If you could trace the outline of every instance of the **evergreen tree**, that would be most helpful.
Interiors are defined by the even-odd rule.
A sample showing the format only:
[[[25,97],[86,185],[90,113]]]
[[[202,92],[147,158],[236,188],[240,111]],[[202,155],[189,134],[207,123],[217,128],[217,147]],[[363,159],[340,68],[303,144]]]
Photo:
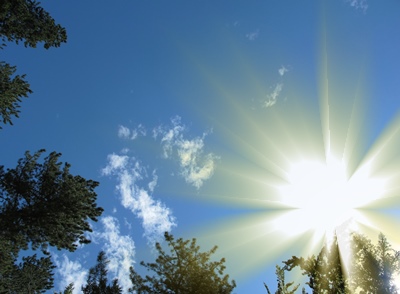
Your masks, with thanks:
[[[358,234],[353,234],[352,250],[353,254],[353,261],[351,273],[351,286],[354,291],[363,291],[360,293],[380,293],[384,294],[389,293],[398,293],[393,280],[395,274],[399,273],[400,269],[400,251],[394,251],[384,235],[380,233],[377,245],[373,245],[369,239],[362,235]]]
[[[16,71],[16,67],[8,64],[4,62],[0,62],[0,115],[3,124],[12,124],[12,116],[19,117],[19,112],[18,108],[21,101],[21,98],[26,97],[31,93],[30,86],[25,80],[25,75],[14,75]],[[0,129],[2,128],[0,125]]]
[[[94,190],[99,184],[94,181],[85,179],[80,176],[72,176],[69,171],[71,165],[57,161],[62,154],[51,152],[42,163],[38,162],[41,155],[46,150],[41,150],[32,155],[27,151],[25,157],[19,160],[16,169],[5,169],[0,165],[0,293],[4,290],[10,290],[6,293],[40,293],[53,285],[52,272],[54,267],[47,250],[48,246],[74,251],[77,247],[77,242],[86,244],[90,242],[83,233],[92,231],[89,224],[89,219],[95,221],[102,213],[103,209],[97,206],[96,201],[97,196]],[[24,257],[19,265],[16,264],[20,251],[28,249],[41,250],[43,257],[37,259],[36,255]],[[32,291],[19,291],[17,280],[23,281],[24,286],[33,285]]]
[[[131,293],[165,294],[169,293],[180,294],[194,293],[199,294],[220,294],[231,293],[236,286],[235,281],[229,282],[229,275],[224,275],[225,265],[225,259],[223,258],[219,261],[210,261],[211,255],[215,253],[217,246],[213,247],[209,252],[199,252],[200,248],[196,243],[196,239],[188,240],[179,239],[175,240],[172,235],[165,233],[165,239],[169,247],[169,253],[165,252],[159,243],[155,244],[159,255],[154,263],[147,263],[141,262],[141,265],[154,273],[154,275],[143,278],[131,268],[131,272],[130,276],[133,286],[130,290]]]
[[[301,274],[308,276],[309,280],[306,284],[312,289],[313,293],[321,293],[332,294],[349,293],[348,283],[345,276],[341,261],[339,249],[336,236],[335,237],[328,251],[326,245],[321,249],[320,253],[316,256],[313,255],[306,259],[294,256],[290,259],[284,262],[285,266],[284,269],[290,271],[295,267],[300,267],[304,273]]]
[[[32,0],[2,0],[0,3],[0,38],[1,40],[0,49],[3,49],[6,45],[5,41],[18,43],[23,42],[26,47],[36,47],[38,43],[43,43],[44,48],[58,47],[67,40],[66,30],[54,21],[50,14],[41,7],[39,2]],[[30,86],[25,80],[25,75],[15,75],[16,67],[2,61],[0,61],[0,113],[2,124],[12,124],[12,116],[18,117],[21,99],[32,93]]]
[[[293,287],[293,289],[290,289],[290,287],[292,287],[294,283],[292,282],[286,283],[285,280],[285,272],[284,268],[279,267],[281,266],[276,265],[276,273],[278,284],[275,294],[293,294],[295,293],[299,286],[299,285]],[[264,282],[264,285],[266,289],[268,294],[272,294],[271,293],[267,285]]]
[[[54,294],[73,294],[74,286],[73,282],[72,284],[71,282],[64,290],[63,292],[54,292]]]
[[[84,294],[118,294],[122,293],[122,288],[118,284],[118,280],[114,279],[111,285],[108,285],[107,273],[108,273],[106,268],[109,261],[107,259],[103,250],[98,254],[96,266],[92,267],[89,271],[89,275],[88,277],[86,286],[81,288]]]

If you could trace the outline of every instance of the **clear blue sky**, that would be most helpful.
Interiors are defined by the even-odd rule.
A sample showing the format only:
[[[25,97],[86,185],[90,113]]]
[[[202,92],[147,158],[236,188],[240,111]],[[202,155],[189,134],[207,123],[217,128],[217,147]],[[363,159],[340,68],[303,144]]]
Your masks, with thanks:
[[[42,148],[63,153],[62,160],[71,163],[73,173],[99,181],[98,202],[105,210],[101,220],[93,225],[92,243],[72,253],[53,251],[58,267],[55,277],[56,290],[74,280],[79,285],[101,249],[106,250],[111,261],[110,275],[124,281],[127,267],[135,261],[139,271],[139,261],[152,261],[151,245],[167,230],[177,237],[197,238],[204,251],[218,244],[218,257],[226,257],[228,267],[226,271],[238,284],[235,293],[265,293],[263,281],[275,291],[275,264],[305,251],[307,233],[288,238],[285,232],[273,232],[267,220],[273,220],[276,214],[275,205],[263,203],[278,200],[275,187],[285,180],[282,176],[292,160],[321,153],[323,124],[320,113],[321,98],[325,77],[329,81],[330,117],[333,137],[345,137],[354,117],[365,116],[354,140],[358,150],[351,156],[358,163],[396,115],[400,104],[400,41],[400,1],[354,0],[298,1],[291,0],[221,1],[174,0],[166,1],[75,1],[43,1],[42,5],[68,32],[68,42],[59,48],[35,49],[9,44],[2,52],[2,59],[18,67],[18,73],[25,73],[34,93],[22,103],[20,118],[1,130],[2,150],[1,163],[12,168],[26,150],[35,151]],[[394,243],[399,242],[392,233],[394,226],[398,226],[399,199],[383,206],[394,211],[393,225],[374,229],[386,233]],[[389,162],[397,162],[396,151],[385,155]],[[349,105],[353,107],[353,117],[349,113]],[[351,104],[356,96],[358,104]]]

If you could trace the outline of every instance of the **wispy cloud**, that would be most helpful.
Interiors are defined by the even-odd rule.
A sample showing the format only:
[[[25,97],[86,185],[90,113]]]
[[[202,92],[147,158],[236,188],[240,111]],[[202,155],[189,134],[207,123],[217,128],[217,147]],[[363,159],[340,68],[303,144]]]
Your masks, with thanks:
[[[209,179],[213,174],[215,167],[215,161],[219,158],[212,153],[204,154],[204,141],[206,133],[201,137],[197,137],[190,139],[184,137],[185,126],[181,122],[181,118],[178,116],[171,119],[171,126],[159,126],[153,130],[153,135],[155,139],[159,138],[163,148],[163,154],[165,158],[170,158],[176,156],[180,167],[180,174],[182,175],[186,182],[192,185],[198,189],[203,185],[204,181]]]
[[[251,41],[252,41],[256,40],[259,36],[259,29],[258,29],[254,31],[246,34],[246,38]]]
[[[367,0],[344,0],[347,2],[353,7],[358,10],[359,9],[363,11],[365,14],[366,10],[367,12],[368,6]]]
[[[265,102],[264,100],[262,106],[265,108],[271,107],[276,104],[278,96],[279,96],[283,88],[283,84],[281,83],[279,83],[275,85],[275,87],[271,93],[267,95]]]
[[[145,136],[147,131],[146,130],[142,124],[139,124],[136,128],[132,129],[130,129],[127,127],[120,125],[118,129],[118,136],[119,138],[126,139],[135,140],[139,135],[144,136]]]
[[[154,170],[152,174],[154,176],[146,186],[142,187],[139,184],[140,181],[147,179],[147,170],[134,158],[130,158],[126,155],[109,154],[108,159],[108,164],[102,171],[103,175],[112,175],[116,176],[118,181],[117,188],[121,197],[121,203],[125,208],[130,209],[135,216],[141,219],[144,231],[144,235],[147,239],[149,244],[152,245],[156,242],[162,239],[164,232],[170,232],[172,227],[176,226],[175,219],[172,214],[171,210],[158,200],[154,200],[151,194],[157,184],[157,177]]]
[[[129,268],[135,264],[135,247],[134,242],[130,236],[120,234],[120,228],[118,220],[111,216],[107,216],[100,219],[104,229],[102,232],[93,232],[93,238],[100,238],[104,241],[103,249],[109,261],[107,267],[113,278],[118,278],[119,285],[123,288],[123,292],[126,293],[131,285],[131,282],[129,278]]]
[[[73,294],[81,293],[81,288],[86,282],[88,270],[82,267],[80,263],[76,261],[71,261],[64,253],[61,260],[58,259],[57,255],[53,255],[54,263],[56,266],[56,273],[60,276],[59,283],[59,289],[64,290],[70,283],[74,283],[74,287]]]
[[[278,70],[278,72],[280,76],[284,76],[285,74],[285,73],[289,71],[289,69],[282,65]]]

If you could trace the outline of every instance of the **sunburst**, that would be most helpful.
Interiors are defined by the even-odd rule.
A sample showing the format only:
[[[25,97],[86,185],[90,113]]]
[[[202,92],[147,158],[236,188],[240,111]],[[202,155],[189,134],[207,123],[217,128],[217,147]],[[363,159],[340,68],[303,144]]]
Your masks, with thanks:
[[[220,253],[232,263],[233,274],[250,275],[271,262],[279,262],[283,259],[298,254],[303,256],[320,250],[322,244],[335,232],[338,236],[342,254],[348,256],[348,245],[345,241],[350,231],[356,230],[376,240],[379,232],[384,233],[396,248],[400,243],[396,229],[400,222],[400,158],[398,150],[400,143],[400,117],[395,119],[375,138],[368,134],[368,123],[365,119],[368,102],[367,87],[361,81],[364,68],[359,68],[360,77],[348,76],[328,70],[328,61],[325,37],[323,33],[320,63],[314,80],[310,80],[310,86],[285,85],[287,100],[282,98],[270,108],[261,110],[261,105],[254,105],[268,91],[246,65],[238,70],[253,78],[242,83],[254,86],[253,99],[247,99],[245,90],[240,90],[237,85],[228,87],[218,82],[218,78],[202,64],[201,69],[210,83],[217,89],[217,97],[222,98],[221,106],[206,114],[214,128],[214,136],[220,138],[224,146],[220,151],[221,159],[213,179],[195,195],[196,199],[206,199],[227,207],[235,207],[237,214],[232,213],[221,220],[205,226],[200,232],[200,241],[220,245]],[[355,61],[353,66],[360,66]]]

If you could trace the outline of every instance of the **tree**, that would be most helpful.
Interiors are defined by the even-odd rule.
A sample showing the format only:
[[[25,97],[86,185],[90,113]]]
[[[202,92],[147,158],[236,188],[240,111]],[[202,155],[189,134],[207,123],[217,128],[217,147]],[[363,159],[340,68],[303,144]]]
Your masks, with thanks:
[[[25,284],[35,285],[33,291],[21,291],[27,293],[40,293],[53,285],[52,273],[53,267],[48,250],[49,246],[74,251],[77,247],[77,242],[85,244],[90,242],[84,234],[92,231],[88,220],[96,221],[102,213],[103,209],[96,204],[97,195],[93,190],[98,186],[98,182],[71,175],[69,171],[71,165],[57,161],[62,154],[54,152],[45,157],[43,163],[37,162],[45,150],[41,150],[32,155],[27,151],[24,158],[20,159],[16,168],[4,170],[4,166],[0,166],[0,283],[0,289],[10,289],[11,293],[22,293],[16,287],[15,279],[23,280]],[[37,260],[36,255],[25,257],[20,265],[15,265],[20,251],[29,248],[36,250],[40,249],[44,256]]]
[[[19,116],[19,112],[18,108],[22,97],[28,97],[28,94],[32,93],[30,86],[24,79],[26,75],[14,75],[16,71],[16,67],[8,64],[4,62],[0,62],[0,115],[2,118],[3,125],[8,123],[12,125],[11,117],[14,116],[18,118]],[[2,128],[0,125],[0,129]]]
[[[18,43],[22,41],[26,47],[36,47],[38,43],[43,43],[44,48],[58,47],[67,41],[67,36],[65,28],[55,23],[55,20],[41,7],[39,2],[32,0],[2,0],[0,3],[0,36],[1,40],[0,49],[3,49],[6,45],[5,41]],[[26,97],[32,93],[29,84],[24,80],[26,75],[15,75],[16,67],[1,61],[0,64],[0,113],[3,124],[12,124],[11,116],[18,117],[21,98]]]
[[[192,293],[203,294],[220,294],[231,293],[236,286],[235,280],[229,281],[229,275],[224,276],[225,264],[225,259],[223,258],[219,261],[210,261],[211,255],[215,253],[217,249],[216,245],[209,252],[199,252],[200,248],[196,243],[196,239],[188,240],[184,240],[180,238],[176,240],[167,232],[164,236],[169,248],[170,253],[166,253],[161,247],[160,243],[156,243],[156,249],[159,255],[154,263],[147,263],[141,262],[142,266],[155,273],[153,276],[148,276],[142,277],[131,267],[130,278],[134,287],[128,290],[132,293],[135,291],[139,294],[149,293],[156,294],[165,294],[169,293],[180,294]]]
[[[71,282],[64,290],[63,292],[54,292],[54,294],[73,294],[74,286],[73,282],[72,284]]]
[[[359,293],[398,293],[398,292],[394,283],[394,275],[400,272],[400,252],[393,250],[383,233],[379,235],[377,245],[373,245],[369,239],[362,235],[357,233],[353,234],[352,242],[353,262],[351,270],[351,286],[354,291],[362,291]]]
[[[284,268],[279,267],[281,266],[276,265],[276,274],[278,283],[277,290],[275,293],[276,294],[294,294],[298,288],[300,286],[298,285],[293,287],[293,289],[288,289],[293,286],[294,283],[293,282],[285,283],[285,272]],[[268,294],[272,294],[271,293],[267,285],[264,282],[264,285],[266,289]]]
[[[285,270],[291,271],[295,267],[300,267],[304,273],[301,274],[308,276],[309,280],[306,284],[313,290],[313,293],[330,293],[334,294],[343,293],[349,293],[348,285],[341,262],[339,249],[336,236],[335,237],[328,251],[326,244],[317,256],[313,255],[307,259],[301,258],[294,256],[290,259],[284,262],[285,266]]]
[[[118,279],[114,279],[111,285],[108,285],[107,275],[108,271],[107,271],[106,267],[109,261],[107,259],[103,250],[98,254],[96,266],[91,268],[89,271],[89,275],[88,277],[86,286],[81,288],[84,294],[118,294],[122,293],[122,288],[118,284]]]
[[[305,283],[312,289],[313,293],[353,293],[368,294],[366,293],[395,294],[399,292],[394,283],[394,276],[400,273],[400,252],[393,249],[383,234],[379,235],[378,241],[377,245],[373,245],[369,239],[358,233],[353,233],[351,239],[351,257],[350,266],[346,275],[341,263],[339,248],[336,235],[328,251],[326,244],[317,256],[313,255],[306,259],[294,256],[290,259],[283,262],[286,265],[282,268],[277,266],[278,290],[276,294],[285,292],[292,283],[285,284],[284,279],[284,270],[290,271],[299,266],[303,275],[308,276],[309,280]],[[269,288],[265,285],[269,294]]]
[[[66,42],[67,38],[66,30],[60,25],[55,23],[55,20],[39,5],[40,3],[34,0],[2,0],[0,4],[0,34],[2,42],[9,41],[18,43],[23,40],[25,46],[35,48],[39,42],[43,42],[44,48],[57,47]]]

